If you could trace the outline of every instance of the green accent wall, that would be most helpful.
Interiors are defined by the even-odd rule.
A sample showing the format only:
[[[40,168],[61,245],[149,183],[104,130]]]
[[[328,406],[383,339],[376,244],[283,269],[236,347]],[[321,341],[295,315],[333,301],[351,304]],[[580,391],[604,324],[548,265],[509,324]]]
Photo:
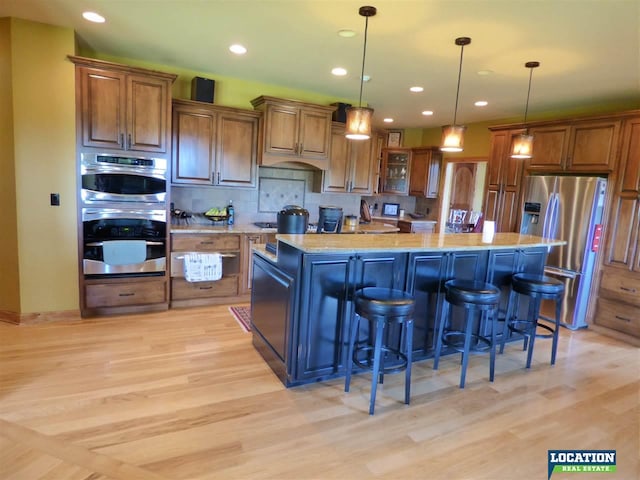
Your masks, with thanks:
[[[15,170],[14,161],[14,149],[12,69],[11,34],[11,18],[0,18],[0,204],[3,208],[3,230],[0,236],[0,292],[0,311],[18,312],[20,305],[18,250],[17,216]]]
[[[2,154],[2,186],[6,188],[14,198],[2,203],[4,208],[9,207],[10,213],[3,215],[4,228],[12,228],[8,238],[2,235],[2,255],[15,256],[18,265],[7,270],[3,261],[1,287],[12,293],[3,292],[1,309],[17,313],[78,310],[78,280],[75,127],[75,84],[74,65],[66,58],[75,51],[74,31],[69,29],[12,18],[2,20],[2,70],[11,74],[3,75],[0,101],[4,105],[11,103],[12,109],[2,109],[0,123],[11,126],[13,139],[5,131],[0,142],[0,150]],[[60,193],[61,206],[53,207],[49,205],[49,193]]]

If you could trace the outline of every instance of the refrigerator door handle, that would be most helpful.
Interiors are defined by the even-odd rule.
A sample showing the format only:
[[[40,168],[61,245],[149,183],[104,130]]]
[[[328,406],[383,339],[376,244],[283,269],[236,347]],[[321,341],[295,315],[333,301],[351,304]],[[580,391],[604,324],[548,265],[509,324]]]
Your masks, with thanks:
[[[573,271],[559,268],[550,266],[545,266],[544,271],[546,273],[562,277],[570,278],[572,279],[576,278],[580,273]]]
[[[551,208],[551,217],[548,226],[548,238],[555,238],[557,231],[558,216],[559,200],[559,194],[555,193],[552,195]]]
[[[545,239],[549,237],[548,233],[550,222],[550,217],[552,209],[553,200],[554,194],[552,193],[549,197],[546,205],[544,221],[542,235]]]

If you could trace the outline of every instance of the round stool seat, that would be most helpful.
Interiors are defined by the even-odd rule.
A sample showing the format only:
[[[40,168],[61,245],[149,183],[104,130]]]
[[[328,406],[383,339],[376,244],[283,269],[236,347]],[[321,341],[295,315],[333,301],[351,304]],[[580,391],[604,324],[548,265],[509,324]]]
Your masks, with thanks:
[[[414,297],[403,291],[392,289],[376,287],[366,287],[356,292],[355,300],[356,304],[356,313],[363,316],[372,315],[379,315],[387,317],[403,316],[407,316],[413,313],[415,302]]]
[[[446,300],[450,303],[460,306],[465,304],[484,305],[494,305],[499,302],[501,293],[499,289],[488,283],[478,281],[453,279],[445,282]]]
[[[564,292],[564,284],[560,281],[554,278],[548,276],[523,273],[517,273],[512,276],[512,286],[515,291],[521,294],[528,295],[537,294],[554,296]]]

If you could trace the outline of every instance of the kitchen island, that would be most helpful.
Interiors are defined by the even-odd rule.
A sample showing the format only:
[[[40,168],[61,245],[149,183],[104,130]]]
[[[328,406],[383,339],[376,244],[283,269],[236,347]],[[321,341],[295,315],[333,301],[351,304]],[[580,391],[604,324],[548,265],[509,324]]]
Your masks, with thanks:
[[[345,375],[349,324],[352,313],[352,296],[357,289],[367,286],[401,289],[415,295],[413,358],[417,361],[432,357],[435,343],[434,327],[442,305],[442,284],[450,278],[481,279],[494,284],[503,291],[500,309],[504,318],[511,275],[516,272],[542,273],[548,249],[566,242],[513,233],[497,233],[490,243],[482,243],[482,234],[408,234],[390,233],[381,235],[278,235],[277,255],[270,254],[260,245],[253,249],[252,308],[252,326],[253,344],[284,384],[289,387]],[[368,335],[367,322],[361,322],[360,339]],[[484,334],[487,325],[479,325]]]

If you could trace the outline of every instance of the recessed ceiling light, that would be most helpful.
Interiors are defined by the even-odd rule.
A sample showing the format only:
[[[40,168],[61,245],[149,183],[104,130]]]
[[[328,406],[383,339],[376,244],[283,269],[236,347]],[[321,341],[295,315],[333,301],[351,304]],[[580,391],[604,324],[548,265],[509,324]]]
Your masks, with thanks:
[[[494,73],[492,70],[481,70],[476,73],[481,76],[485,76],[490,75]]]
[[[331,70],[331,73],[336,76],[343,76],[347,75],[347,70],[341,67],[336,67]]]
[[[426,111],[422,111],[422,115],[426,116],[430,116],[433,115],[434,112],[430,110],[424,110]]]
[[[383,122],[387,123],[391,123],[395,120],[392,118],[385,118],[384,117]]]
[[[83,18],[89,21],[96,23],[103,23],[105,22],[105,18],[97,13],[88,11],[82,13]]]
[[[413,86],[408,89],[412,92],[423,92],[424,90],[424,88],[419,86]]]
[[[229,47],[229,50],[233,53],[238,55],[242,55],[246,53],[247,51],[246,47],[242,45],[238,44],[234,44]]]
[[[474,104],[474,105],[479,107],[483,107],[488,105],[488,102],[486,101],[476,101]]]
[[[345,38],[351,38],[355,36],[356,34],[357,33],[353,30],[349,29],[342,29],[338,31],[338,35]]]

